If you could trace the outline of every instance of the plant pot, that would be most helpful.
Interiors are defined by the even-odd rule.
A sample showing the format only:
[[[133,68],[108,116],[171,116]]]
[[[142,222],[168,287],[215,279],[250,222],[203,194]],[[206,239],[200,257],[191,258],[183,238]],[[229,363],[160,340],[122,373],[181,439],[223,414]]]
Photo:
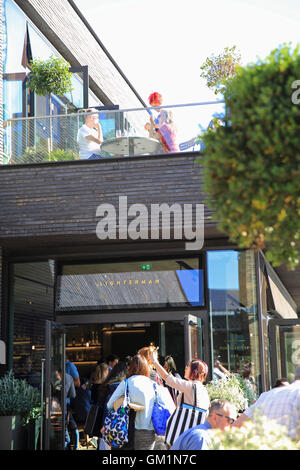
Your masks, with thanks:
[[[22,420],[20,416],[0,416],[0,450],[22,450],[26,448],[26,432],[24,426],[22,426]]]
[[[27,449],[32,450],[37,450],[38,448],[39,437],[40,429],[40,418],[35,418],[37,419],[30,419],[26,427],[27,435]]]

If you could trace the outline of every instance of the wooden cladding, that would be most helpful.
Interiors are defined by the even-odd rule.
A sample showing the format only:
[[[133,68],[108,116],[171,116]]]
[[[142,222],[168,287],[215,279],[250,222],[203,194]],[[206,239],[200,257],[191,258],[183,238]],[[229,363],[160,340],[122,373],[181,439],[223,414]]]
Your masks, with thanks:
[[[129,205],[139,203],[148,207],[152,204],[199,204],[205,201],[201,177],[201,165],[194,163],[198,154],[180,154],[176,155],[110,159],[90,161],[0,167],[0,199],[1,203],[0,222],[0,244],[2,239],[14,237],[36,237],[50,235],[80,234],[81,235],[94,234],[97,222],[96,209],[100,204],[107,203],[118,206],[119,196],[127,196]],[[205,207],[205,226],[215,227],[215,222],[211,222],[211,212]]]

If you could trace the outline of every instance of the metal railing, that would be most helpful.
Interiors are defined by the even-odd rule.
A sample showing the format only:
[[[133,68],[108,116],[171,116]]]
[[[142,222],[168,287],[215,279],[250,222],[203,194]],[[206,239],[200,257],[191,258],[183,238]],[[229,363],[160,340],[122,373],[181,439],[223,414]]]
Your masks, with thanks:
[[[201,134],[207,128],[215,117],[224,116],[224,101],[214,101],[152,108],[144,108],[104,110],[97,111],[102,130],[104,140],[101,146],[95,142],[89,144],[89,149],[84,151],[78,142],[78,132],[85,123],[87,117],[93,113],[84,111],[72,114],[10,119],[4,123],[3,153],[0,157],[0,164],[25,164],[77,160],[90,158],[106,158],[117,156],[153,155],[171,153],[196,151],[202,149]]]

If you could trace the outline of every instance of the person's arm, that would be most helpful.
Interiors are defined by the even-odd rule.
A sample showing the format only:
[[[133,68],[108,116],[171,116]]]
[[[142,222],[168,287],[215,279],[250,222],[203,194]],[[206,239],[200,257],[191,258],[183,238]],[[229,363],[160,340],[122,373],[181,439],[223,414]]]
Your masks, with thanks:
[[[175,389],[183,393],[184,393],[191,389],[191,384],[192,383],[187,380],[180,378],[175,377],[171,374],[168,373],[160,364],[157,357],[157,351],[154,351],[151,356],[151,360],[154,367],[160,376],[166,383],[166,384]]]
[[[73,378],[75,387],[77,388],[80,387],[80,380],[79,373],[76,366],[71,361],[70,363],[70,374]]]
[[[155,369],[163,380],[167,380],[166,379],[169,375],[169,374],[160,364],[157,357],[157,352],[155,351],[153,351],[150,357],[151,359],[152,365],[153,365]]]
[[[94,142],[100,145],[101,145],[103,141],[103,137],[102,130],[100,123],[98,123],[95,128],[96,128],[97,132],[97,138],[92,135],[88,135],[85,137],[86,139]]]
[[[75,388],[74,381],[72,381],[70,387],[69,393],[69,397],[74,399],[75,397],[76,399],[76,393]]]
[[[230,375],[230,372],[219,362],[221,361],[216,360],[215,363],[215,367],[218,367],[219,368],[221,372],[225,373],[226,375]]]
[[[249,420],[249,417],[244,413],[243,413],[233,422],[232,426],[235,427],[241,427],[246,420]]]
[[[113,407],[113,403],[117,400],[123,395],[125,394],[125,380],[123,380],[118,386],[112,395],[107,403],[107,407],[108,409],[112,409]]]

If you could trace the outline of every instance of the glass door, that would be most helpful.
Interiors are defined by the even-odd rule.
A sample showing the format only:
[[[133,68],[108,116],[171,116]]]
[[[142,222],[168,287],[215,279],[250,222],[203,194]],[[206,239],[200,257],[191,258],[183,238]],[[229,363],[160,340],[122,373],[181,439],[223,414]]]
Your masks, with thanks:
[[[277,378],[287,378],[291,383],[294,379],[294,373],[297,366],[300,362],[300,319],[283,320],[275,319],[269,322],[269,338],[270,350],[271,372],[271,383],[273,385]]]
[[[210,361],[208,339],[207,323],[203,317],[189,314],[184,317],[185,355],[185,362],[186,364],[194,358],[198,358],[204,360],[207,364],[210,372],[211,368]]]
[[[65,385],[65,353],[66,335],[63,326],[50,321],[46,321],[46,347],[45,370],[45,376],[44,399],[45,403],[44,424],[44,437],[43,441],[45,450],[63,450],[65,447],[65,426],[66,408]]]

